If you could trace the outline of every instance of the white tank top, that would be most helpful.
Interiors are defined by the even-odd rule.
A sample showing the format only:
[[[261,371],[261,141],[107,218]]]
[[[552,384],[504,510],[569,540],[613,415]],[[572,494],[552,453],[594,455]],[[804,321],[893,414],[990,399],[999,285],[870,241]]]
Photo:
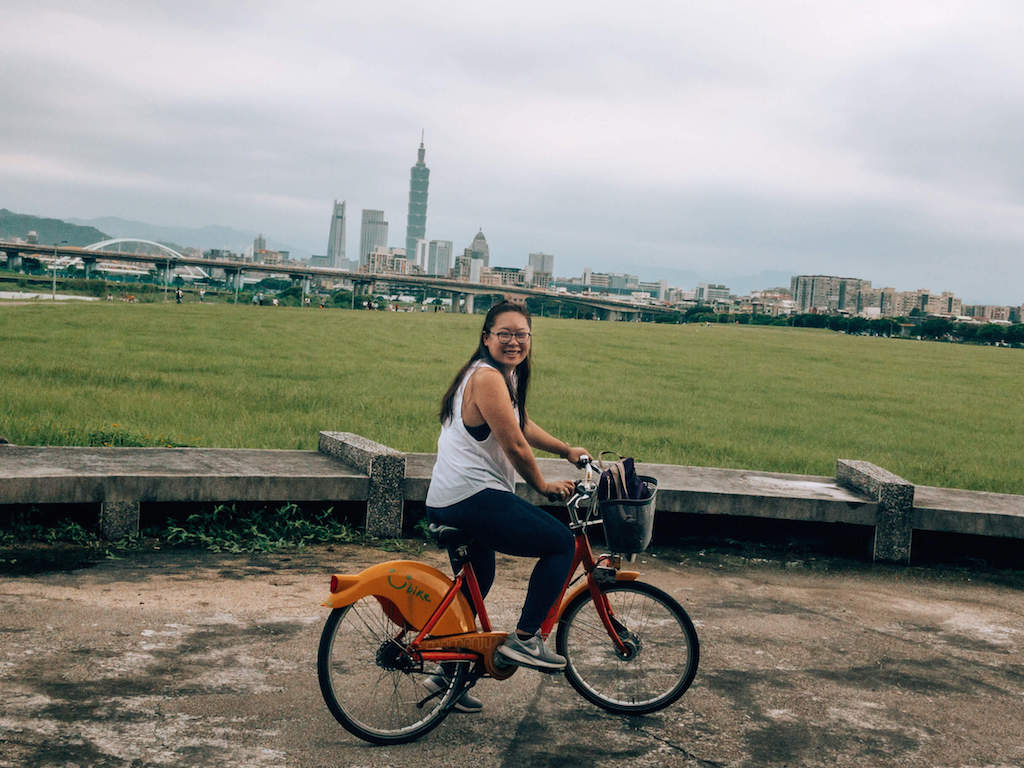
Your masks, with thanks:
[[[483,360],[477,360],[467,371],[459,385],[453,401],[452,415],[448,423],[443,423],[438,441],[437,459],[433,468],[425,505],[438,508],[453,505],[487,488],[515,492],[515,470],[492,431],[483,442],[476,440],[468,431],[462,419],[462,404],[466,383],[481,366],[491,366]]]

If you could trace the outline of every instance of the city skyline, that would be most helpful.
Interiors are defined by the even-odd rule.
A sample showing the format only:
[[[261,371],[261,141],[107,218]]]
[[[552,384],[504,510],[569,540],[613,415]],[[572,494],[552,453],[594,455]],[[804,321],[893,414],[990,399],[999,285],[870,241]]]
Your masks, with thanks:
[[[403,6],[289,8],[270,3],[199,5],[10,0],[0,11],[5,29],[46,31],[11,36],[0,55],[5,120],[0,126],[0,207],[68,219],[118,216],[170,226],[222,225],[266,234],[296,253],[323,254],[326,211],[333,199],[346,199],[348,210],[385,210],[394,222],[408,212],[409,148],[423,128],[432,139],[429,239],[443,237],[462,247],[483,222],[496,265],[519,264],[532,252],[557,253],[560,273],[624,270],[686,286],[763,272],[862,275],[880,285],[954,291],[969,303],[1019,304],[1024,294],[1021,139],[1016,128],[1024,97],[1016,85],[1024,71],[1015,6],[999,3],[781,3],[768,7],[737,0],[713,4],[654,2],[640,14],[568,2],[555,8],[530,2],[507,10],[456,2],[425,15]],[[501,44],[483,40],[480,29],[502,29]],[[380,39],[389,39],[389,56],[380,56]],[[421,55],[424,38],[438,55]]]

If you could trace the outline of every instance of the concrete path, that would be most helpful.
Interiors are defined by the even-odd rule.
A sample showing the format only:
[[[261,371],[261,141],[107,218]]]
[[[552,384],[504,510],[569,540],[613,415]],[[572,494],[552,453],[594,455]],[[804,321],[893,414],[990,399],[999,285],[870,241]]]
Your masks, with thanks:
[[[669,710],[640,719],[611,716],[580,699],[562,678],[521,671],[505,682],[482,681],[476,689],[486,706],[480,715],[452,715],[435,731],[413,745],[381,749],[361,743],[336,724],[319,698],[314,655],[326,609],[320,607],[331,570],[353,571],[396,555],[355,546],[299,554],[249,557],[160,551],[70,572],[0,577],[0,766],[139,768],[143,766],[527,766],[564,765],[670,766],[1021,766],[1024,762],[1024,594],[1019,581],[962,572],[877,567],[826,560],[784,563],[713,554],[658,552],[637,563],[647,579],[672,592],[690,612],[700,631],[703,659],[693,688]],[[528,569],[521,561],[501,557],[498,581],[489,604],[497,625],[507,628],[517,614]],[[422,558],[441,565],[438,554],[429,550]]]

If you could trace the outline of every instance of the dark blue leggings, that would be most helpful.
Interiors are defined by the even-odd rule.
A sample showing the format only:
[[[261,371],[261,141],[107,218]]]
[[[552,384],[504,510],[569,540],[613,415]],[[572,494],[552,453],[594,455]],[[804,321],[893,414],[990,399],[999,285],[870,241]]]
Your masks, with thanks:
[[[558,597],[568,575],[575,549],[573,536],[564,524],[544,511],[509,492],[492,489],[485,489],[456,504],[442,508],[426,507],[428,520],[433,523],[451,525],[464,530],[475,539],[469,546],[469,555],[482,592],[485,597],[494,581],[495,569],[495,552],[517,556],[540,557],[530,578],[526,597],[517,629],[532,634],[537,632],[550,609]]]

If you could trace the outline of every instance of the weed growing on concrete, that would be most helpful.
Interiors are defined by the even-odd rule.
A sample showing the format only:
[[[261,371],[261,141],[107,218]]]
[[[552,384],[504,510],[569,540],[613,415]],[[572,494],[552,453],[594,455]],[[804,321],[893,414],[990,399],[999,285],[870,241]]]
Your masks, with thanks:
[[[290,548],[301,548],[310,544],[347,543],[359,540],[361,536],[348,525],[333,519],[333,508],[307,514],[296,504],[287,504],[277,509],[262,508],[239,512],[234,505],[218,505],[209,510],[189,515],[183,522],[169,521],[158,536],[171,545],[200,546],[214,552],[267,552]]]
[[[8,528],[0,530],[0,549],[10,549],[28,545],[69,545],[91,550],[94,554],[112,559],[120,557],[117,553],[166,546],[202,547],[214,552],[247,553],[297,549],[316,544],[346,543],[362,541],[364,536],[345,523],[334,519],[332,509],[308,513],[293,503],[277,508],[265,508],[238,512],[234,506],[219,505],[208,510],[192,514],[182,521],[168,520],[165,525],[147,529],[142,537],[128,537],[115,542],[104,541],[93,531],[70,519],[63,519],[51,525],[44,525],[24,517],[14,520]]]
[[[0,530],[0,547],[9,547],[22,542],[32,542],[44,544],[69,544],[81,546],[92,546],[100,541],[96,534],[72,519],[63,519],[51,525],[33,522],[25,516],[19,516],[12,523],[9,529]]]

